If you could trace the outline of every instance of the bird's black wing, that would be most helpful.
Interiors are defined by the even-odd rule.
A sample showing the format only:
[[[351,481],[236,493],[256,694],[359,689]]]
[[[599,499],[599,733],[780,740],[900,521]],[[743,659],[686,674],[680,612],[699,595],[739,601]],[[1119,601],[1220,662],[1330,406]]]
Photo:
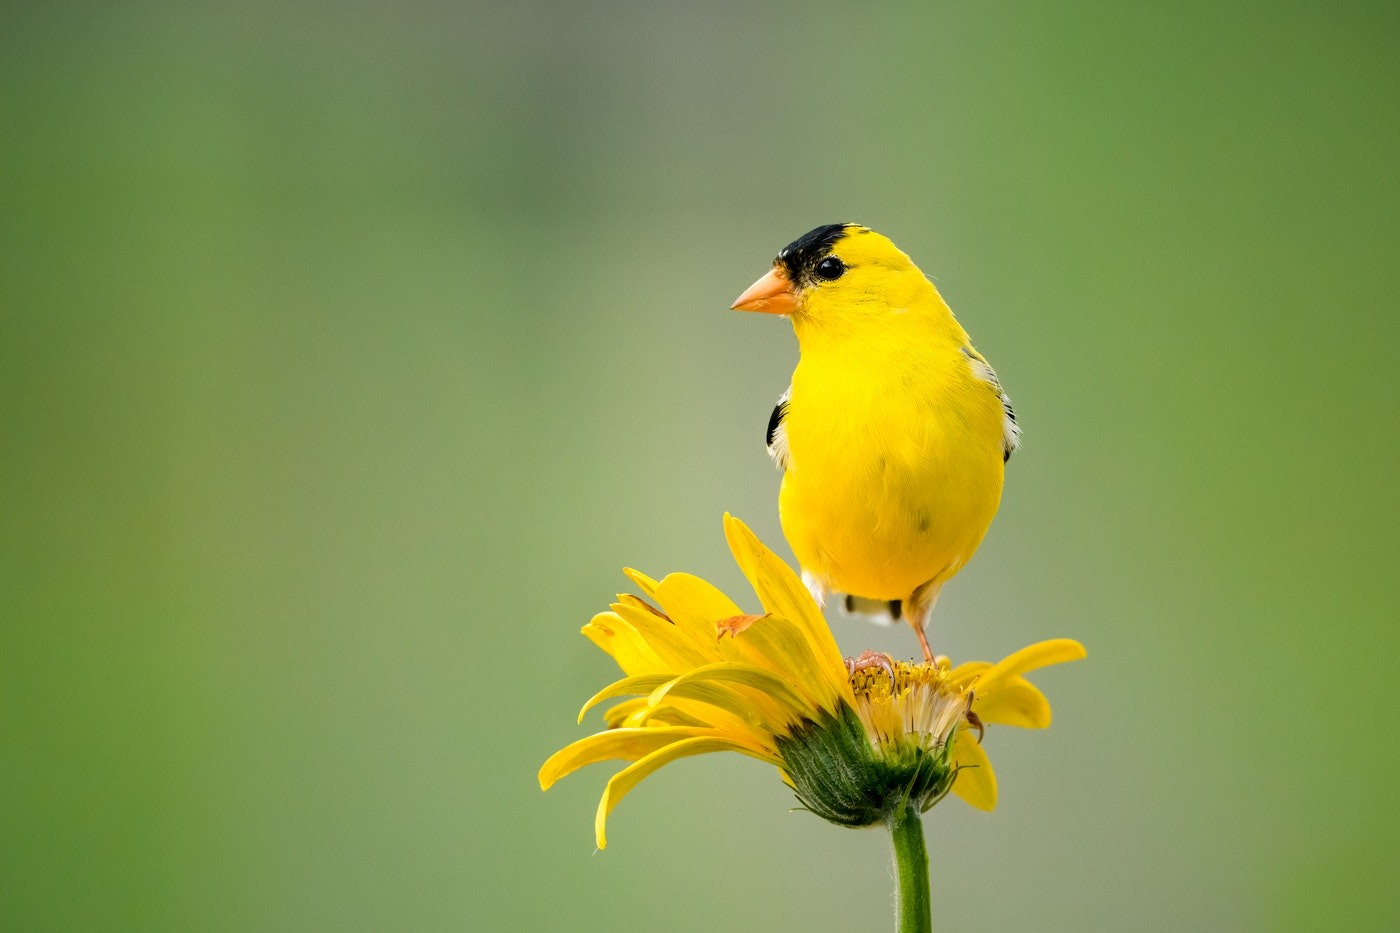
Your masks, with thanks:
[[[995,371],[982,355],[970,347],[964,347],[960,349],[967,358],[975,376],[986,383],[995,391],[1002,406],[1004,414],[1002,426],[1004,461],[1008,461],[1010,456],[1020,445],[1020,430],[1011,400],[1003,388]]]
[[[787,414],[791,391],[790,386],[776,404],[771,414],[766,432],[766,443],[769,455],[781,469],[786,470],[788,466],[788,447],[784,420]]]

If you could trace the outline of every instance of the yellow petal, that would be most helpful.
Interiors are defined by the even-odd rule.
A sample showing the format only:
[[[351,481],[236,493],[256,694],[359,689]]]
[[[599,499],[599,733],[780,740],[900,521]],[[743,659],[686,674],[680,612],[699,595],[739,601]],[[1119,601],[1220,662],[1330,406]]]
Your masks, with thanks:
[[[665,703],[681,705],[678,700],[696,701],[714,709],[709,716],[720,730],[728,734],[751,736],[757,741],[768,741],[785,728],[789,721],[785,707],[776,700],[751,691],[739,691],[712,680],[685,680],[676,677],[676,683],[669,686],[664,695]]]
[[[708,734],[708,730],[685,727],[650,727],[639,729],[620,729],[599,733],[574,742],[552,755],[541,768],[538,776],[542,790],[547,790],[559,779],[586,765],[609,759],[638,760],[674,742]]]
[[[657,655],[667,670],[681,671],[703,664],[721,660],[713,636],[706,638],[691,628],[678,626],[669,619],[631,603],[620,602],[612,605],[613,612],[632,626],[641,638]]]
[[[986,697],[979,692],[975,696],[972,708],[984,723],[1012,725],[1027,728],[1047,728],[1051,723],[1051,707],[1042,692],[1023,678],[1018,676],[1008,680],[1004,680],[1002,686]]]
[[[582,628],[582,633],[613,658],[625,674],[635,675],[663,670],[665,666],[656,651],[650,647],[632,625],[613,612],[605,612],[594,616],[592,620]]]
[[[723,688],[707,690],[688,688],[672,692],[666,711],[657,710],[664,721],[676,720],[680,724],[701,724],[727,734],[748,734],[755,731],[766,731],[765,718],[777,716],[776,706],[770,702],[761,711],[749,700]],[[621,696],[649,694],[658,687],[674,679],[671,673],[641,675],[622,679],[600,690],[583,705],[577,718],[580,723],[588,711],[601,702]]]
[[[782,616],[766,615],[755,620],[740,632],[720,639],[722,643],[729,643],[748,660],[775,673],[788,684],[803,694],[809,704],[830,711],[835,709],[842,694],[838,685],[849,683],[843,664],[825,665],[813,654],[811,644],[798,626]]]
[[[640,697],[618,704],[604,712],[604,721],[608,728],[631,727],[640,727],[652,725],[677,726],[694,726],[721,733],[740,731],[742,726],[725,717],[710,717],[716,721],[709,721],[684,711],[677,704],[669,704],[663,707],[651,707],[647,697]],[[699,710],[698,704],[686,704]]]
[[[707,639],[713,640],[715,633],[715,624],[718,620],[742,614],[742,610],[727,596],[707,581],[688,573],[673,573],[666,576],[656,587],[655,597],[665,612],[679,625],[691,627]]]
[[[788,619],[798,626],[810,643],[814,655],[824,670],[844,669],[843,658],[827,623],[811,594],[791,568],[764,545],[742,521],[726,513],[724,519],[726,537],[736,561],[768,612]],[[850,695],[850,685],[844,676],[833,685],[844,698]]]
[[[621,696],[648,694],[659,686],[671,680],[673,675],[664,673],[633,676],[614,682],[596,693],[585,702],[578,714],[578,722],[582,722],[587,712],[601,702]]]
[[[640,727],[646,724],[646,717],[638,718],[637,714],[642,711],[651,712],[644,697],[635,697],[613,705],[603,712],[603,717],[606,728],[611,729],[626,727]],[[705,725],[700,723],[669,722],[668,725]]]
[[[965,662],[950,670],[947,675],[948,682],[954,686],[964,687],[978,675],[992,666],[990,662],[980,661]]]
[[[631,568],[624,568],[622,572],[639,587],[648,598],[655,599],[655,594],[657,586],[657,581],[643,573]]]
[[[699,737],[677,741],[661,748],[619,772],[609,781],[600,801],[595,820],[595,831],[598,849],[606,848],[605,822],[612,810],[638,783],[657,769],[679,758],[713,752],[733,750],[779,766],[781,762],[775,756],[759,753],[749,746],[728,739],[715,737]]]
[[[952,789],[955,794],[973,807],[986,811],[994,810],[997,802],[997,785],[994,772],[983,748],[968,730],[962,729],[956,735],[953,756],[955,766],[959,767]]]
[[[689,645],[694,657],[705,659],[701,663],[739,659],[729,645],[719,644],[716,635],[716,623],[720,620],[740,615],[742,611],[734,602],[710,583],[691,574],[675,573],[668,575],[655,586],[654,596],[670,621],[676,637]]]
[[[775,674],[758,666],[734,662],[725,662],[701,667],[686,673],[655,689],[650,696],[650,703],[658,706],[668,694],[694,684],[713,682],[734,683],[754,690],[760,695],[749,699],[756,701],[769,701],[783,708],[785,716],[775,717],[763,724],[771,734],[779,734],[792,722],[814,718],[819,711]]]
[[[1081,643],[1071,639],[1063,638],[1044,641],[1026,647],[1008,656],[983,673],[975,682],[974,686],[978,693],[990,695],[999,687],[1006,678],[1022,674],[1048,665],[1081,659],[1087,655]]]

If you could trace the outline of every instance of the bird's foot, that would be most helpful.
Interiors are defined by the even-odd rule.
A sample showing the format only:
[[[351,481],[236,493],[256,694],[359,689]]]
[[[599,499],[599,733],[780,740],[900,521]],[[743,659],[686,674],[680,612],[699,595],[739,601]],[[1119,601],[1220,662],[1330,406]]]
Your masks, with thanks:
[[[896,682],[896,678],[893,658],[888,654],[866,650],[857,659],[845,658],[844,663],[849,676],[853,676],[860,671],[878,668],[884,671],[889,676],[892,688]]]

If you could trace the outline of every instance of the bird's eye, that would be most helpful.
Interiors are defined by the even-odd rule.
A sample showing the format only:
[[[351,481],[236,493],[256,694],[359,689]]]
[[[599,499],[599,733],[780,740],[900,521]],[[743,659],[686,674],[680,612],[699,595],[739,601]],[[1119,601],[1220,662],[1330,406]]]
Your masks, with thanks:
[[[828,256],[818,264],[815,271],[818,278],[827,281],[837,280],[847,270],[843,262],[835,256]]]

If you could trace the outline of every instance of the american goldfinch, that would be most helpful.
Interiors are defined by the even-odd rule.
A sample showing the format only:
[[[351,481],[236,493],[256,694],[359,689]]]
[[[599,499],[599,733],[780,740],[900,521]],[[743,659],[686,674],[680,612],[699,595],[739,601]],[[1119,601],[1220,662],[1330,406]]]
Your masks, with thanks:
[[[774,407],[767,431],[768,451],[783,472],[779,504],[781,524],[809,588],[821,603],[832,592],[844,593],[847,611],[906,619],[917,635],[926,660],[933,658],[924,629],[942,587],[972,558],[999,507],[1006,463],[1020,441],[1014,410],[992,367],[975,348],[932,283],[888,238],[858,224],[818,226],[779,252],[770,271],[739,296],[732,308],[787,316],[792,322],[801,354],[789,388]]]

